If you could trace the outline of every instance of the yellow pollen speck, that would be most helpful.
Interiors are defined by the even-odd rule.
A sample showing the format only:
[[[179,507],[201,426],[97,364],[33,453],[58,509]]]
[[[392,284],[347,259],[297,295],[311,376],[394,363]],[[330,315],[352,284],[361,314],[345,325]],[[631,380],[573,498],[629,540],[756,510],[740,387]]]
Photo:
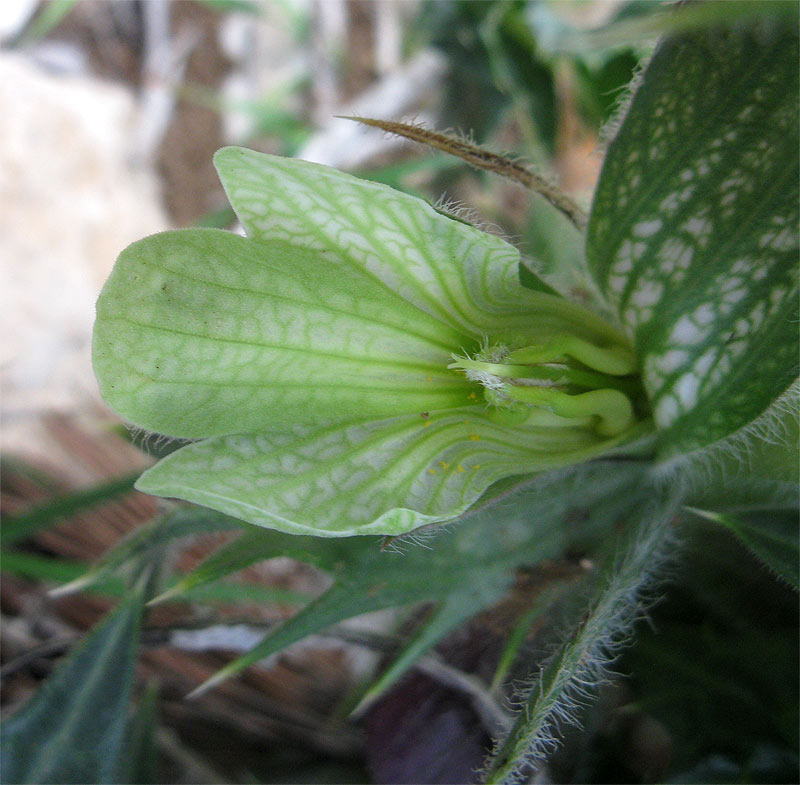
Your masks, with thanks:
[[[465,472],[465,470],[463,466],[459,464],[457,468],[458,472],[462,472],[461,473]]]
[[[477,434],[470,434],[469,436],[470,440],[475,441],[476,441],[480,440],[480,436]]]
[[[430,382],[432,381],[432,379],[430,375],[427,376],[427,381]]]
[[[425,420],[423,427],[429,427],[431,423],[428,419],[426,422]]]
[[[473,466],[473,469],[480,469],[480,464],[477,464]]]
[[[435,469],[431,468],[429,468],[428,471],[429,474],[434,475],[435,473]]]
[[[449,464],[443,461],[438,461],[439,465],[445,470],[449,468]]]
[[[477,397],[475,392],[473,390],[469,395],[468,397],[471,399],[475,399]]]

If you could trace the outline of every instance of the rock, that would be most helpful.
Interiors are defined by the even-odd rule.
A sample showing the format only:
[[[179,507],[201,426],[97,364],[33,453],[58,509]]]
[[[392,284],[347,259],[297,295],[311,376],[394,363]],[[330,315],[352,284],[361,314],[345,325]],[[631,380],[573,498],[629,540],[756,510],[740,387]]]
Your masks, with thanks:
[[[0,291],[0,382],[3,391],[0,413],[3,421],[2,444],[5,451],[36,451],[30,436],[35,420],[48,410],[86,411],[100,399],[91,368],[90,348],[95,300],[118,254],[129,242],[167,227],[155,173],[129,164],[136,108],[133,94],[123,87],[83,77],[56,77],[42,72],[20,55],[0,53],[0,276],[3,282]]]

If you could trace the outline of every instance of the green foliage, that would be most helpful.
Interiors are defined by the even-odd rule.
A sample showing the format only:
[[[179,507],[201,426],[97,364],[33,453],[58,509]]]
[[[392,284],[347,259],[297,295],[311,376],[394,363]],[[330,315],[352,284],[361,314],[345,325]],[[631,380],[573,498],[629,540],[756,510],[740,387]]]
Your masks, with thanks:
[[[463,1],[443,3],[433,0],[426,4],[418,22],[420,34],[445,54],[451,66],[448,78],[444,110],[454,127],[468,128],[479,139],[484,139],[510,107],[515,107],[526,131],[533,142],[550,150],[554,146],[557,121],[555,83],[552,71],[539,55],[536,39],[527,28],[524,21],[525,3],[519,2],[496,3]]]
[[[434,538],[427,549],[400,542],[382,550],[374,538],[340,541],[263,532],[247,541],[248,548],[231,547],[247,556],[241,561],[231,560],[230,572],[260,558],[287,555],[328,571],[335,582],[328,591],[266,637],[259,646],[222,669],[201,689],[205,689],[295,642],[350,617],[385,608],[402,607],[426,601],[449,606],[453,615],[449,622],[435,616],[430,623],[441,637],[455,624],[497,601],[509,586],[517,566],[537,564],[562,552],[571,543],[596,541],[623,515],[640,501],[641,465],[626,462],[585,464],[558,473],[496,489],[491,498],[466,513],[453,531]],[[398,660],[404,669],[438,639],[422,629],[419,638],[409,644],[411,654],[401,654]],[[225,574],[226,557],[212,557],[197,570],[203,579],[216,579]],[[379,689],[400,675],[401,667],[397,665]],[[581,524],[567,527],[566,522],[577,515]],[[189,585],[199,585],[190,576]],[[485,537],[488,526],[492,537]]]
[[[32,535],[42,529],[55,525],[61,520],[93,505],[108,501],[133,490],[138,473],[124,476],[85,490],[61,496],[31,510],[5,519],[0,534],[0,541],[4,546]]]
[[[746,776],[747,765],[770,776],[795,755],[796,708],[773,692],[785,675],[786,629],[774,635],[718,598],[720,587],[743,606],[764,594],[747,593],[766,573],[757,562],[720,559],[734,536],[786,583],[798,587],[798,330],[798,43],[795,9],[782,4],[690,3],[669,14],[632,4],[629,15],[581,40],[619,43],[625,29],[638,41],[667,30],[644,71],[607,153],[586,234],[548,206],[536,206],[523,268],[514,247],[405,194],[312,164],[227,147],[215,158],[221,179],[248,238],[208,229],[165,233],[136,242],[122,254],[99,303],[93,360],[105,398],[118,412],[146,428],[191,440],[140,477],[139,489],[202,504],[221,512],[182,507],[134,533],[68,589],[106,585],[120,568],[142,573],[178,539],[207,531],[242,531],[191,573],[161,588],[159,599],[197,598],[251,563],[286,555],[329,573],[331,587],[197,689],[202,692],[309,635],[369,611],[430,605],[430,612],[362,696],[362,708],[379,698],[416,661],[463,622],[506,596],[518,571],[576,551],[600,565],[580,586],[586,597],[563,641],[546,662],[529,666],[533,682],[520,715],[488,766],[489,782],[516,781],[558,742],[558,731],[599,683],[640,615],[668,552],[681,550],[671,533],[678,520],[714,522],[702,567],[682,576],[716,613],[702,629],[685,619],[667,624],[664,646],[648,634],[635,655],[659,665],[641,704],[671,719],[690,768],[675,776]],[[429,4],[435,38],[448,26],[468,32],[447,44],[477,70],[482,91],[527,118],[527,143],[553,143],[555,123],[552,66],[584,34],[559,25],[545,5]],[[65,739],[94,718],[78,711],[66,735],[53,728],[64,716],[46,709],[66,682],[60,671],[47,689],[7,725],[17,780],[48,777],[37,739]],[[136,640],[130,600],[77,651],[68,667],[109,680],[106,653],[123,645],[120,619],[128,617],[127,663]],[[584,110],[599,117],[611,109],[598,95],[635,64],[629,49],[604,58],[570,60],[582,80]],[[495,689],[510,671],[532,621],[562,596],[556,583],[518,621],[498,664]],[[10,538],[19,538],[72,508],[68,500],[12,522]],[[130,680],[129,668],[107,733],[118,756]],[[688,708],[719,731],[693,742],[678,716]],[[746,754],[714,760],[727,732],[746,740]],[[485,152],[485,168],[508,174],[514,161]],[[11,551],[12,568],[67,570],[64,565],[38,566]],[[100,762],[88,756],[86,780],[97,781]],[[144,703],[141,728],[152,727],[152,700]],[[728,724],[717,715],[722,697],[732,706]],[[371,534],[402,535],[417,529],[408,539],[379,540]],[[768,725],[767,733],[747,733],[746,723]],[[461,158],[483,153],[464,141]],[[390,169],[379,176],[394,183],[402,171]],[[737,672],[743,688],[716,672]],[[750,660],[737,670],[740,643]],[[53,764],[72,772],[66,753]],[[109,754],[107,779],[119,776]]]
[[[699,510],[690,507],[689,510],[709,520],[726,527],[739,537],[778,577],[786,581],[796,589],[800,589],[800,548],[798,542],[798,523],[796,510],[774,510],[735,516]]]
[[[595,197],[587,239],[587,257],[595,278],[634,340],[657,426],[662,431],[662,453],[669,457],[709,445],[750,423],[781,395],[795,378],[798,352],[797,310],[798,206],[798,37],[790,27],[765,25],[756,29],[713,29],[666,39],[658,47],[607,155]]]
[[[645,595],[661,564],[670,535],[669,523],[676,510],[676,498],[664,498],[650,488],[651,498],[630,514],[631,528],[622,547],[615,553],[603,574],[599,576],[587,610],[560,648],[544,666],[530,690],[527,701],[514,726],[493,757],[485,782],[496,783],[522,780],[532,760],[541,758],[555,746],[560,723],[573,721],[582,701],[605,676],[603,667],[628,637],[646,599]]]
[[[8,783],[104,783],[121,782],[123,755],[125,750],[128,707],[131,694],[142,607],[142,595],[136,591],[83,640],[56,672],[24,707],[4,723],[2,730],[2,781]]]
[[[159,555],[165,546],[179,538],[214,532],[234,530],[242,526],[240,522],[207,510],[195,509],[180,509],[160,518],[156,518],[149,523],[133,531],[113,548],[106,552],[94,568],[84,576],[62,588],[64,593],[81,589],[111,575],[115,571],[127,563],[140,565],[152,562],[154,555]]]
[[[568,299],[590,305],[595,310],[602,313],[610,312],[591,277],[586,260],[584,234],[573,225],[569,220],[550,205],[540,203],[531,213],[524,239],[524,254],[521,259],[520,274],[523,285],[559,294]]]
[[[674,566],[664,601],[649,613],[649,623],[641,623],[633,646],[624,655],[618,667],[630,676],[631,700],[636,709],[662,722],[670,731],[674,747],[673,762],[664,779],[669,782],[790,782],[796,778],[798,767],[798,653],[797,594],[776,582],[727,530],[692,516],[681,525],[678,534],[683,543],[680,560]]]
[[[158,770],[158,752],[156,740],[156,731],[158,724],[158,686],[154,683],[148,683],[142,695],[137,709],[129,721],[126,735],[128,743],[122,759],[122,774],[120,781],[126,783],[141,783],[141,785],[156,785],[160,782]]]

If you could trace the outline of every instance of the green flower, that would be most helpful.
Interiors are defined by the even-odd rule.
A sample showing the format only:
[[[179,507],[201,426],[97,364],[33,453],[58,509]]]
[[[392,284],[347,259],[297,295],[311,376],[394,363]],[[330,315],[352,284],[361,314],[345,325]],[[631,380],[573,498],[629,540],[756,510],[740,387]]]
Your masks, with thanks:
[[[519,253],[504,241],[444,215],[417,198],[310,163],[226,147],[214,157],[220,178],[249,237],[206,228],[165,232],[134,243],[122,253],[98,301],[93,350],[94,367],[107,403],[135,425],[166,435],[198,440],[169,455],[139,478],[138,489],[206,505],[255,524],[293,533],[339,536],[371,533],[400,534],[425,524],[454,520],[497,480],[585,460],[618,445],[637,431],[635,359],[626,336],[595,314],[559,298],[522,288],[518,276]]]

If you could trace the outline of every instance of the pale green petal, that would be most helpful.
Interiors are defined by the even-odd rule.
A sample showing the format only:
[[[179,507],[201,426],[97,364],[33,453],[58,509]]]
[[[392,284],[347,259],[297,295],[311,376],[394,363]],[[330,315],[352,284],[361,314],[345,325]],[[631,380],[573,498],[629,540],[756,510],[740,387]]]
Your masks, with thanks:
[[[468,508],[491,484],[502,478],[576,462],[606,451],[617,442],[595,437],[589,428],[563,425],[564,421],[544,411],[536,413],[537,423],[512,430],[490,421],[479,406],[459,411],[433,414],[429,417],[407,416],[353,426],[324,429],[288,428],[260,435],[220,436],[190,445],[167,457],[140,478],[137,488],[152,494],[176,497],[208,506],[257,525],[292,533],[343,536],[358,534],[400,534],[426,524],[452,520]]]
[[[445,216],[426,202],[383,185],[363,180],[324,166],[230,147],[216,153],[215,164],[230,201],[250,237],[267,241],[285,240],[293,245],[317,251],[326,264],[363,270],[404,299],[469,336],[524,345],[565,330],[590,340],[627,341],[622,335],[592,313],[556,297],[523,289],[518,278],[519,252],[503,240]]]
[[[162,233],[134,243],[122,253],[98,301],[93,350],[94,365],[104,398],[117,412],[137,425],[172,436],[193,437],[260,431],[282,423],[342,423],[467,405],[472,387],[459,373],[446,369],[452,352],[470,340],[399,298],[372,277],[356,268],[326,263],[326,252],[312,252],[275,240],[267,244],[217,230],[195,229]]]

